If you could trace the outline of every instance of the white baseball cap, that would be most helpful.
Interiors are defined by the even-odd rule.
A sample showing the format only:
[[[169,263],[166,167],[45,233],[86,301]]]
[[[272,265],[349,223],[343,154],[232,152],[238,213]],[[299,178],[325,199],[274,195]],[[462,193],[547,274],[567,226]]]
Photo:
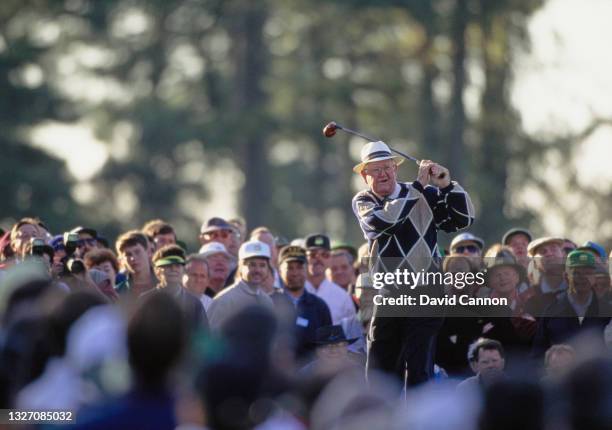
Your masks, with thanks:
[[[261,241],[252,240],[246,242],[242,244],[239,250],[239,260],[243,260],[256,257],[271,259],[271,254],[269,246]]]
[[[198,253],[204,257],[207,257],[211,255],[220,253],[230,257],[232,256],[228,252],[223,244],[218,242],[209,242],[201,247]]]

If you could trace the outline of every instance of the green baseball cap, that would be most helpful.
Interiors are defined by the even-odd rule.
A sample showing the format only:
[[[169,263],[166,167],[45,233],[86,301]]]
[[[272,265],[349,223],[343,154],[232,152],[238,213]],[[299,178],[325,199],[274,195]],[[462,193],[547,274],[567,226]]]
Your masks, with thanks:
[[[174,264],[178,264],[185,265],[185,261],[182,257],[178,256],[168,256],[155,261],[154,266],[157,267],[161,267],[170,265]]]
[[[568,254],[566,262],[566,267],[570,268],[577,267],[591,267],[596,268],[595,256],[590,252],[582,250],[574,250]]]

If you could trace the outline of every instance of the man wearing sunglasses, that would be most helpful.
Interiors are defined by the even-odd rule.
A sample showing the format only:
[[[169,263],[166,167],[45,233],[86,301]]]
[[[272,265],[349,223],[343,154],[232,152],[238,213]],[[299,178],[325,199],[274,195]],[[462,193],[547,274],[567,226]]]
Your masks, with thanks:
[[[234,230],[233,226],[220,217],[213,217],[201,226],[201,229],[199,238],[201,245],[204,245],[211,242],[217,242],[223,244],[227,250],[231,242],[230,238]]]
[[[482,253],[484,245],[484,241],[480,238],[468,232],[457,235],[452,241],[450,247],[451,254],[462,255],[468,258],[472,266],[472,270],[480,270],[483,266]]]
[[[94,249],[100,248],[97,240],[98,234],[96,230],[92,228],[84,227],[80,226],[73,229],[70,233],[76,233],[79,237],[77,244],[77,249],[75,255],[79,258],[84,258],[85,254]]]

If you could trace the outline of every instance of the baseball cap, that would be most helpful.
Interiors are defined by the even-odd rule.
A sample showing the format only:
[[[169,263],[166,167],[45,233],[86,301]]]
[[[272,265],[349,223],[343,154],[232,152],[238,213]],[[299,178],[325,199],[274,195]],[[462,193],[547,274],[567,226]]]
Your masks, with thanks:
[[[80,226],[78,226],[69,232],[78,234],[83,233],[88,234],[94,238],[98,238],[98,234],[96,230],[92,228]]]
[[[271,259],[271,254],[270,249],[268,245],[260,241],[252,240],[253,241],[248,241],[242,244],[239,250],[239,259],[244,260],[250,258],[264,258]]]
[[[218,242],[209,242],[201,247],[199,250],[199,254],[205,257],[219,253],[227,255],[229,257],[230,255],[223,244]]]
[[[306,237],[305,242],[305,249],[316,248],[321,248],[325,249],[329,251],[331,249],[330,245],[330,241],[329,237],[323,234],[314,234]]]
[[[279,263],[294,261],[298,261],[306,264],[307,259],[306,256],[306,252],[304,248],[297,246],[286,246],[281,249],[279,256]]]
[[[235,227],[226,221],[222,218],[218,217],[213,217],[203,224],[202,224],[200,232],[203,234],[213,231],[220,230],[229,230],[234,231]]]
[[[605,260],[608,258],[607,254],[605,250],[602,246],[595,242],[591,241],[588,241],[584,243],[584,244],[577,248],[577,250],[591,250],[597,253],[599,257],[603,260]]]
[[[595,256],[591,253],[587,251],[581,250],[574,250],[568,254],[566,262],[566,267],[596,267]]]
[[[477,244],[478,247],[482,250],[484,246],[484,240],[472,234],[473,233],[465,232],[467,233],[462,233],[456,236],[452,241],[450,245],[451,252],[458,245],[463,242],[471,241]]]

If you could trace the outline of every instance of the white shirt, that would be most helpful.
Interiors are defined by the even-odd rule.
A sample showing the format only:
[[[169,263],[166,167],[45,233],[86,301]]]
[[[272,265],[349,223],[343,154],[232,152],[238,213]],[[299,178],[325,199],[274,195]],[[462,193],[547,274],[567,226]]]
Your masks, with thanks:
[[[199,298],[206,312],[208,309],[213,300],[211,297],[205,294],[201,294]]]
[[[305,287],[308,292],[318,296],[327,304],[330,310],[333,325],[340,324],[343,318],[350,318],[356,315],[355,307],[349,294],[342,288],[333,282],[325,278],[316,290],[311,283],[307,280]]]

